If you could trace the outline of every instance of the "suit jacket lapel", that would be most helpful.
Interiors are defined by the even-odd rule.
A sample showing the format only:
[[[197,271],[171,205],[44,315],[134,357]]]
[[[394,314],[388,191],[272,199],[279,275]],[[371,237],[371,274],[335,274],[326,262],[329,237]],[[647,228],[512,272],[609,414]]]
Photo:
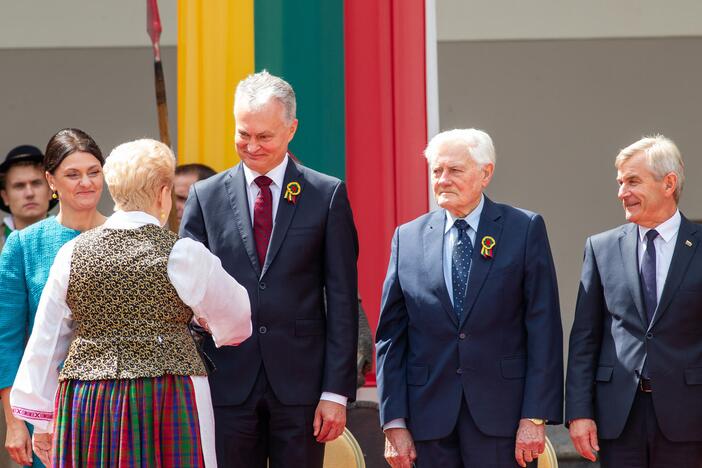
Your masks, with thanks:
[[[240,163],[230,170],[230,174],[225,180],[225,185],[234,214],[234,218],[244,246],[254,269],[259,277],[261,270],[256,251],[251,220],[251,216],[249,210],[248,198],[244,173]]]
[[[629,288],[634,304],[644,328],[647,328],[648,320],[643,302],[638,265],[638,229],[636,224],[630,224],[623,228],[620,234],[619,241],[620,250],[625,276],[625,280]]]
[[[500,238],[502,227],[500,211],[491,200],[485,197],[485,201],[480,219],[471,261],[471,266],[468,281],[465,305],[463,313],[461,316],[461,326],[463,325],[470,314],[480,291],[484,283],[492,265],[494,263],[492,259],[483,257],[480,253],[481,249],[481,244],[483,237],[490,236],[494,238],[495,242],[495,255],[499,255]]]
[[[281,192],[273,230],[264,265],[261,275],[261,277],[265,274],[282,245],[294,214],[297,203],[304,203],[304,192],[305,180],[303,174],[292,159],[289,159],[285,174],[283,185],[281,188]],[[286,190],[287,184],[293,181],[300,183],[301,191],[294,204],[283,198]]]
[[[446,285],[443,269],[443,259],[444,229],[445,225],[446,215],[444,210],[436,210],[431,216],[425,228],[423,238],[424,266],[425,275],[430,291],[438,297],[444,309],[454,324],[458,327],[458,320],[453,310],[453,306]]]
[[[667,310],[685,275],[700,241],[697,235],[697,226],[682,216],[679,230],[673,255],[659,303],[651,324],[651,328]]]

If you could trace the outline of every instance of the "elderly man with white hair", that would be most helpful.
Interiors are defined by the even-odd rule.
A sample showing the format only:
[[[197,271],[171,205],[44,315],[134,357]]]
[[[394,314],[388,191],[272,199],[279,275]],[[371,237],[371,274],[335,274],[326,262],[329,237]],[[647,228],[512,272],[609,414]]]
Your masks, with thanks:
[[[432,139],[424,152],[430,167],[433,190],[439,209],[398,227],[393,235],[391,256],[383,290],[381,312],[376,337],[381,422],[386,435],[386,458],[393,467],[485,467],[524,467],[544,451],[544,423],[557,424],[562,421],[562,333],[556,277],[544,221],[538,214],[491,201],[483,193],[493,177],[495,153],[491,138],[484,131],[471,129],[445,131]]]

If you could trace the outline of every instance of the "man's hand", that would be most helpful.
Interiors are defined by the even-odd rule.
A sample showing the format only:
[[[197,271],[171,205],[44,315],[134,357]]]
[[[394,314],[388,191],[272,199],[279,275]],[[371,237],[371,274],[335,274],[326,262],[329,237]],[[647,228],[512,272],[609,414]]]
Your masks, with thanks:
[[[6,436],[5,447],[13,461],[24,466],[32,466],[32,448],[30,436],[28,429],[24,421],[18,419],[10,414],[6,414],[7,431]]]
[[[596,462],[596,452],[600,451],[597,435],[597,427],[595,421],[591,419],[582,418],[580,419],[575,419],[570,422],[569,430],[570,436],[576,450],[583,457],[593,462]]]
[[[518,464],[522,467],[526,467],[527,463],[536,460],[541,453],[543,453],[545,445],[545,424],[536,424],[527,419],[521,419],[517,431],[515,449],[515,458]]]
[[[52,433],[34,433],[32,437],[32,444],[35,452],[41,461],[47,468],[51,468],[52,464]]]
[[[320,400],[315,412],[313,426],[314,432],[317,442],[323,443],[330,442],[334,440],[343,433],[346,422],[346,406],[330,401],[324,400]]]
[[[386,436],[384,457],[391,467],[396,468],[411,468],[417,456],[412,436],[408,429],[402,428],[392,428],[385,431]]]

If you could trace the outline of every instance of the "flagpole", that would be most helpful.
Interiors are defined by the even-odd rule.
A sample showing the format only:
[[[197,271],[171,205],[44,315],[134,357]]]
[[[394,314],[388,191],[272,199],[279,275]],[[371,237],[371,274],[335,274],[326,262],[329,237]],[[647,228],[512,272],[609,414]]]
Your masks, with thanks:
[[[162,30],[159,13],[157,0],[147,0],[147,31],[152,43],[154,58],[154,71],[156,99],[160,138],[163,143],[170,147],[171,145],[168,124],[168,112],[164,73],[160,53],[160,37]],[[172,205],[168,220],[168,226],[173,232],[178,233],[179,227],[175,205],[175,195],[172,190]]]

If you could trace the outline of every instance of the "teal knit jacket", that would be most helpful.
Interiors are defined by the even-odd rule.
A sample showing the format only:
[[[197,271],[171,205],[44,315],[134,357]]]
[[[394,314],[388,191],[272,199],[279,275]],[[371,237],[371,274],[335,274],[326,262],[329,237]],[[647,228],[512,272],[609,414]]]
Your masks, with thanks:
[[[22,230],[13,232],[7,239],[0,257],[0,357],[0,389],[12,386],[22,357],[27,340],[32,329],[40,297],[48,277],[51,266],[60,247],[77,236],[81,232],[64,227],[53,217],[49,217]]]

